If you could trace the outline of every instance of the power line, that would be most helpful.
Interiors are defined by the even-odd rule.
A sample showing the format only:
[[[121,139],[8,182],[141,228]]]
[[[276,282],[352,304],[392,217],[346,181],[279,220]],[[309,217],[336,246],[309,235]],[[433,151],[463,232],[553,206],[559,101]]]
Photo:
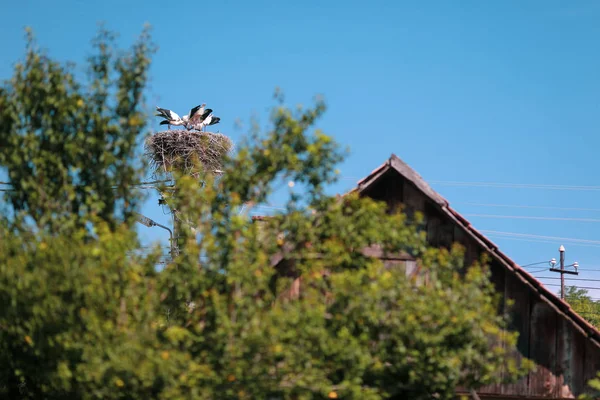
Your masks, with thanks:
[[[541,240],[531,239],[526,239],[504,236],[497,236],[493,234],[488,234],[488,237],[496,239],[503,239],[516,241],[533,243],[556,244],[560,241]],[[570,246],[591,247],[594,248],[600,248],[600,245],[580,243],[569,243]]]
[[[479,232],[499,235],[503,235],[515,237],[531,238],[538,239],[546,239],[562,241],[568,241],[578,243],[582,243],[595,244],[600,245],[600,240],[594,240],[575,238],[561,237],[541,235],[520,233],[500,231],[488,230],[479,230]]]
[[[454,204],[459,204],[476,206],[487,207],[494,207],[515,208],[538,209],[558,210],[569,211],[587,211],[600,212],[600,208],[592,208],[570,207],[547,206],[527,205],[506,204],[486,203],[462,202],[451,203]]]
[[[600,269],[592,268],[585,268],[579,267],[578,270],[581,271],[599,272],[600,272]]]
[[[521,265],[521,268],[525,268],[537,265],[545,264],[550,262],[552,260],[546,260],[548,261],[544,261],[532,263],[524,265]]]
[[[600,290],[600,287],[595,287],[583,286],[571,285],[567,285],[570,286],[574,286],[581,289],[587,289]],[[562,285],[558,284],[543,284],[546,286],[555,286],[559,287]]]
[[[463,216],[473,217],[505,219],[517,219],[540,220],[563,221],[587,222],[600,223],[600,219],[592,218],[583,218],[561,217],[549,217],[527,216],[504,215],[496,214],[463,214]]]
[[[600,191],[600,186],[586,185],[573,185],[551,184],[521,183],[484,182],[453,181],[439,180],[428,180],[427,183],[445,186],[470,187],[506,188],[525,189],[556,190],[579,191]],[[344,176],[340,176],[339,180],[355,180],[357,181],[363,178]]]
[[[595,279],[577,278],[573,278],[565,277],[565,279],[576,281],[583,281],[596,282],[600,282],[600,279]],[[556,280],[561,279],[558,277],[536,277],[534,278],[541,279],[549,279]]]
[[[556,241],[544,240],[533,239],[519,238],[507,236],[498,236],[494,234],[488,234],[487,236],[491,238],[497,239],[501,239],[517,241],[535,243],[539,243],[556,244],[560,242]],[[569,243],[570,246],[576,246],[589,247],[600,248],[600,245],[580,243]]]
[[[542,272],[547,271],[550,269],[548,268],[543,268],[545,269],[541,269],[534,271],[528,271],[530,274]]]
[[[520,188],[550,190],[592,191],[600,191],[600,186],[588,185],[575,185],[553,184],[521,183],[489,182],[450,181],[442,180],[429,180],[428,183],[441,185],[445,186],[474,187],[508,188]],[[337,178],[341,180],[349,180],[358,181],[364,178],[362,178],[342,175]],[[156,183],[168,182],[172,180],[164,180],[160,181],[141,182],[140,185]],[[10,185],[10,182],[0,182],[0,184]]]
[[[475,182],[453,181],[430,180],[429,183],[447,186],[456,186],[479,187],[502,188],[536,189],[549,190],[559,190],[582,191],[600,191],[600,186],[576,185],[567,185],[545,184],[531,184],[509,183],[487,182]]]

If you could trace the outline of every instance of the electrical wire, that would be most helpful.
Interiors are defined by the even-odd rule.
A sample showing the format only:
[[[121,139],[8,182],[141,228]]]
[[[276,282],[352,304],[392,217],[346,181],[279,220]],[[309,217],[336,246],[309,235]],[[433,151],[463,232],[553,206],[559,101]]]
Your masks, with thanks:
[[[550,190],[588,191],[600,191],[600,186],[578,185],[541,184],[504,183],[494,182],[477,182],[455,181],[429,180],[428,183],[446,186],[478,187],[501,188],[535,189]]]
[[[439,180],[429,180],[428,183],[446,186],[471,187],[509,188],[530,189],[557,190],[586,191],[600,191],[600,186],[590,185],[576,185],[554,184],[521,183],[491,182],[455,181]],[[359,181],[365,177],[358,177],[339,175],[338,180],[346,180]],[[168,182],[172,180],[164,180],[160,181],[139,182],[140,185],[144,185],[152,183],[157,183]],[[0,182],[0,184],[5,184],[10,185],[10,182]]]
[[[451,181],[441,180],[428,180],[427,182],[430,184],[445,186],[468,187],[506,188],[523,189],[557,190],[578,191],[600,191],[600,186],[588,185],[575,185],[553,184],[518,183],[488,182]],[[362,178],[347,176],[339,176],[339,180],[353,180],[357,181],[364,178]]]
[[[522,216],[511,215],[489,214],[478,214],[466,213],[462,216],[471,217],[487,218],[508,219],[520,219],[537,220],[560,221],[590,222],[596,223],[600,222],[600,219],[592,218],[584,218],[562,217]]]
[[[556,210],[571,211],[587,211],[600,212],[600,208],[592,208],[570,207],[547,206],[527,205],[506,204],[488,203],[459,202],[451,204],[458,204],[475,206],[486,207],[492,207],[515,208],[538,209]]]
[[[596,282],[600,282],[600,279],[594,279],[580,278],[576,278],[566,277],[565,275],[565,280],[576,281],[581,281]],[[547,277],[543,276],[545,277],[536,277],[536,279],[544,279],[559,280],[562,278],[558,277]]]
[[[548,271],[548,268],[543,268],[545,269],[541,269],[534,271],[527,271],[531,274],[536,273],[547,271]]]
[[[548,261],[544,261],[532,263],[524,265],[521,265],[521,268],[525,268],[537,265],[545,264],[550,262],[550,260],[546,260]]]
[[[490,238],[499,239],[503,239],[517,241],[535,243],[541,243],[556,244],[561,243],[557,241],[543,240],[529,239],[517,238],[505,236],[497,236],[493,234],[486,235]],[[580,243],[569,243],[570,246],[592,247],[596,248],[600,248],[600,245]]]
[[[529,234],[510,232],[490,230],[479,230],[479,232],[484,233],[507,236],[516,237],[528,238],[539,239],[546,239],[562,241],[569,242],[583,243],[600,245],[600,240],[595,240],[575,238],[563,237],[549,236],[543,235]]]
[[[581,289],[600,290],[600,287],[579,286],[575,285],[564,285],[567,286],[574,286],[580,289]],[[559,287],[562,285],[558,284],[543,284],[546,286],[554,286]]]

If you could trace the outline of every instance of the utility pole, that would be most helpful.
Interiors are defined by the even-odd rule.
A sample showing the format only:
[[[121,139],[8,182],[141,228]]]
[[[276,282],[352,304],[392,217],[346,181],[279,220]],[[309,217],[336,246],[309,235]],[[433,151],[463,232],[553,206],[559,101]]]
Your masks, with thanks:
[[[565,298],[565,279],[564,274],[578,275],[577,269],[579,265],[578,262],[574,262],[573,264],[565,266],[565,248],[562,244],[559,248],[559,252],[560,256],[559,260],[560,264],[560,268],[553,268],[556,264],[556,260],[552,259],[551,263],[552,267],[549,271],[561,273],[561,299],[564,300]],[[574,271],[567,270],[566,267],[574,267]]]

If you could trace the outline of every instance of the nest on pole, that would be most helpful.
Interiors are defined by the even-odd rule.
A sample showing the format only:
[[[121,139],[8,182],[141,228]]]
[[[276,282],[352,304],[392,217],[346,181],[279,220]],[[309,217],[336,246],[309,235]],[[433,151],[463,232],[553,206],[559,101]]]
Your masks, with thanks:
[[[184,130],[168,130],[154,134],[147,139],[145,145],[145,151],[155,175],[167,174],[173,171],[186,174],[195,178],[199,178],[207,173],[220,174],[225,156],[233,149],[233,143],[225,134]]]

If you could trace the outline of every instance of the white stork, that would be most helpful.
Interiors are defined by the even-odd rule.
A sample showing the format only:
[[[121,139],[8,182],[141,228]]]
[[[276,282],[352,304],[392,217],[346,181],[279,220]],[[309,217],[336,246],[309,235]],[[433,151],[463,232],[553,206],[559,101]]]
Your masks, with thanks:
[[[203,113],[195,118],[191,124],[192,128],[197,130],[201,130],[204,125],[203,125],[208,117],[211,115],[213,110],[209,108],[210,109],[205,109]]]
[[[213,114],[210,114],[201,122],[200,127],[202,129],[208,126],[217,124],[220,122],[220,118],[212,115]]]
[[[154,116],[160,116],[164,118],[164,120],[160,122],[160,125],[168,125],[169,130],[171,125],[178,126],[186,125],[187,119],[185,115],[183,120],[178,114],[171,110],[161,108],[157,106],[156,108],[159,113]]]
[[[192,126],[196,123],[197,123],[198,119],[201,118],[204,113],[206,104],[204,103],[202,104],[197,106],[191,109],[188,115],[189,117],[189,122]]]

